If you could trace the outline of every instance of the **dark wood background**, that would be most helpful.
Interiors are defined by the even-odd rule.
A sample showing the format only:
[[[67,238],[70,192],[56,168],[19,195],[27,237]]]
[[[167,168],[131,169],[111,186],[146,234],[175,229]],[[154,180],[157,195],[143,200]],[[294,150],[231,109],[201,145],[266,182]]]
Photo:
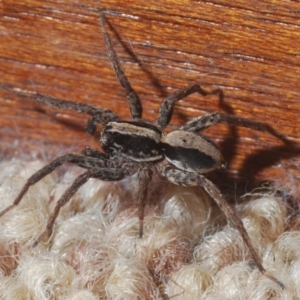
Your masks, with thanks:
[[[116,79],[108,59],[99,21],[98,9],[108,9],[116,11],[117,15],[107,15],[114,46],[130,81],[142,99],[145,120],[156,120],[160,101],[169,94],[193,82],[199,82],[208,90],[218,87],[222,88],[225,97],[222,104],[216,95],[204,98],[199,95],[192,96],[178,103],[168,131],[196,116],[215,111],[221,111],[262,121],[272,125],[274,129],[284,134],[294,145],[287,144],[265,133],[219,125],[207,130],[207,135],[213,138],[221,148],[229,167],[217,173],[217,177],[229,179],[229,183],[233,188],[238,182],[244,188],[252,181],[273,180],[297,189],[300,174],[298,145],[300,133],[299,108],[300,84],[300,5],[297,1],[215,0],[209,2],[188,0],[148,1],[111,0],[105,1],[79,0],[26,0],[22,1],[4,0],[0,4],[0,84],[10,85],[15,91],[8,91],[0,88],[0,131],[1,159],[16,157],[41,157],[47,159],[67,151],[79,150],[86,146],[97,147],[97,140],[87,136],[84,131],[86,117],[72,112],[59,112],[37,104],[31,99],[18,96],[17,91],[37,92],[59,98],[100,105],[116,112],[123,118],[129,119],[129,109],[122,89]]]

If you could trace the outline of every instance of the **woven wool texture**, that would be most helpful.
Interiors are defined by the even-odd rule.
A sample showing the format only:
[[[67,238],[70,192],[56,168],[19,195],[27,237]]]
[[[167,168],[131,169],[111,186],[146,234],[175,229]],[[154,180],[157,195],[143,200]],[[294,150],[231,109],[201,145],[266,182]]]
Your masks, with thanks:
[[[287,287],[283,290],[251,265],[248,259],[248,251],[237,230],[230,225],[213,202],[201,189],[182,188],[162,182],[161,178],[155,178],[150,186],[151,202],[146,208],[143,239],[138,238],[138,217],[137,206],[134,200],[138,189],[136,176],[131,177],[119,182],[103,182],[99,180],[90,180],[78,191],[67,205],[63,207],[55,224],[53,235],[49,241],[41,242],[36,248],[32,248],[32,244],[45,228],[48,217],[60,195],[82,171],[77,168],[70,168],[63,174],[54,172],[35,185],[31,187],[19,205],[0,219],[0,264],[1,268],[0,285],[0,299],[176,299],[300,299],[300,234],[297,215],[294,219],[292,228],[288,224],[289,210],[283,198],[278,196],[274,191],[257,192],[246,196],[235,208],[252,240],[254,246],[260,256],[267,271],[281,281]],[[28,162],[14,160],[1,163],[1,209],[10,204],[16,196],[29,176],[43,166],[45,162],[36,161]]]

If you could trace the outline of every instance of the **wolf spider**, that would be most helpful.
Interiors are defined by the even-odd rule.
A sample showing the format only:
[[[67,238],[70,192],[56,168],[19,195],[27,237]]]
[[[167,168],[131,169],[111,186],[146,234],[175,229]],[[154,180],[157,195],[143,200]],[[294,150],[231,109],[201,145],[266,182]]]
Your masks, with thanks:
[[[64,193],[58,201],[49,219],[45,230],[34,243],[33,248],[43,239],[50,236],[55,221],[62,206],[66,204],[79,188],[91,178],[96,178],[107,181],[117,181],[137,173],[139,182],[138,202],[139,208],[139,238],[143,235],[144,208],[146,204],[147,189],[153,169],[157,170],[159,174],[173,184],[189,187],[196,186],[201,186],[218,205],[227,218],[237,228],[249,250],[251,258],[259,271],[284,288],[281,282],[266,272],[241,221],[223,197],[220,191],[212,182],[202,175],[223,166],[224,161],[220,152],[213,142],[198,132],[216,124],[223,123],[234,126],[247,127],[259,131],[265,131],[275,136],[280,137],[269,125],[249,119],[234,116],[217,112],[204,115],[193,119],[174,131],[164,134],[163,130],[168,124],[172,116],[175,103],[196,92],[204,96],[211,94],[223,94],[219,88],[207,93],[199,84],[195,83],[178,90],[163,100],[160,106],[157,121],[153,124],[142,120],[142,105],[139,97],[131,85],[123,71],[116,53],[113,48],[110,37],[106,29],[104,12],[100,11],[100,19],[109,58],[117,78],[124,90],[130,107],[132,121],[124,121],[112,111],[97,106],[69,101],[60,100],[36,93],[32,96],[39,102],[60,109],[68,109],[90,115],[86,128],[87,134],[94,135],[99,122],[103,126],[100,139],[100,144],[104,153],[87,147],[81,154],[68,153],[55,159],[30,177],[12,204],[0,212],[0,217],[19,204],[29,187],[35,184],[62,164],[68,162],[88,170],[80,175]]]

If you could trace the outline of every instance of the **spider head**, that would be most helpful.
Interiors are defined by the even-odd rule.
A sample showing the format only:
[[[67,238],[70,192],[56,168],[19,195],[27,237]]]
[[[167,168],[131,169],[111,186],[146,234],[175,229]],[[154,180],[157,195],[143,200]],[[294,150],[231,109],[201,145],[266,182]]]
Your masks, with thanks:
[[[162,133],[156,126],[142,121],[136,122],[129,122],[122,121],[118,122],[109,122],[103,129],[101,134],[100,143],[103,149],[107,153],[119,154],[132,160],[139,162],[150,162],[159,160],[163,158],[160,141]]]

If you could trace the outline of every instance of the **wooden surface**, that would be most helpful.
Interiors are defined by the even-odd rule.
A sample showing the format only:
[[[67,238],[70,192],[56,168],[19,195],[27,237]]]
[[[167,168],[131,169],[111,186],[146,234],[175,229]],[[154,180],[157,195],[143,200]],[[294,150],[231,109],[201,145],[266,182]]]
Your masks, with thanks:
[[[108,59],[99,21],[98,9],[112,9],[118,14],[107,16],[114,45],[128,78],[142,99],[145,120],[155,120],[161,100],[176,90],[194,82],[199,82],[208,90],[219,87],[224,91],[224,100],[221,104],[217,96],[203,97],[194,95],[178,103],[168,131],[196,116],[215,111],[221,111],[262,121],[271,125],[293,142],[293,147],[265,133],[219,125],[205,131],[221,148],[225,158],[228,162],[228,168],[217,173],[231,180],[229,184],[234,188],[238,178],[245,189],[248,183],[254,180],[277,180],[289,183],[291,188],[296,187],[300,175],[299,166],[299,152],[296,146],[299,142],[300,132],[299,108],[300,80],[300,3],[293,1],[186,1],[137,1],[119,0],[115,1],[29,0],[19,1],[3,0],[0,5],[0,84],[10,85],[17,91],[37,92],[58,98],[100,105],[116,112],[123,118],[129,120],[129,109],[122,89],[116,79]],[[75,113],[59,112],[37,104],[31,99],[19,97],[16,92],[7,91],[0,88],[1,117],[0,121],[1,159],[21,156],[50,158],[67,151],[79,150],[86,146],[96,147],[98,141],[87,136],[84,131],[86,117]]]

